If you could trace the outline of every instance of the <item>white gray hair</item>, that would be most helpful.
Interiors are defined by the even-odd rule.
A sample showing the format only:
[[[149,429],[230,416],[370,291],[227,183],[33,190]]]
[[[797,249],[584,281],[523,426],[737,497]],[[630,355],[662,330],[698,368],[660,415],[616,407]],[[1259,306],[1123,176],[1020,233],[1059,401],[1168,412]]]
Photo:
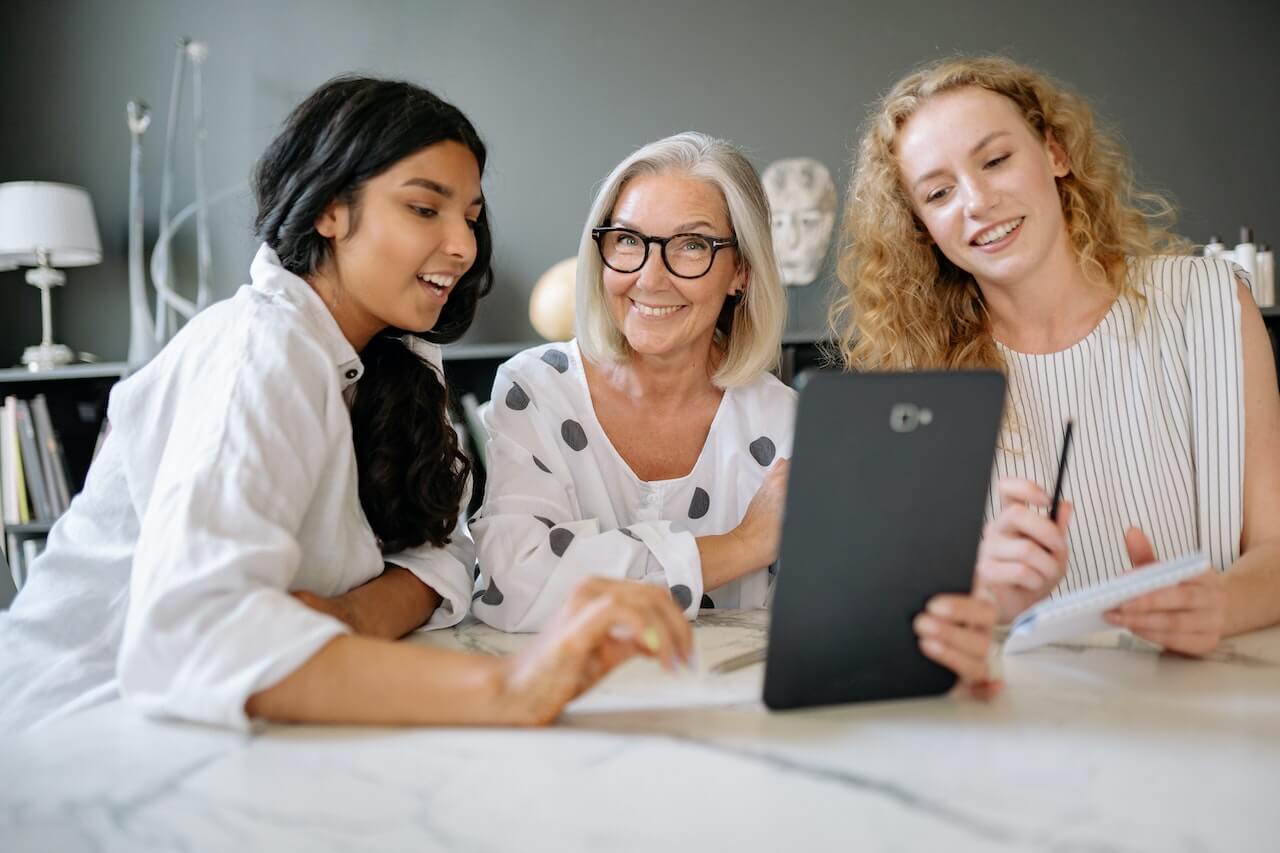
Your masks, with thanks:
[[[748,272],[748,283],[734,314],[729,334],[716,336],[725,348],[725,356],[711,380],[721,388],[745,385],[777,366],[786,315],[786,300],[773,247],[769,205],[757,172],[744,155],[731,143],[696,132],[685,132],[650,143],[628,156],[607,176],[591,207],[580,242],[577,267],[575,321],[577,341],[585,357],[594,362],[623,361],[630,355],[626,340],[614,322],[604,299],[603,265],[591,233],[592,228],[606,224],[625,185],[634,177],[675,172],[714,184],[724,198],[739,257]]]

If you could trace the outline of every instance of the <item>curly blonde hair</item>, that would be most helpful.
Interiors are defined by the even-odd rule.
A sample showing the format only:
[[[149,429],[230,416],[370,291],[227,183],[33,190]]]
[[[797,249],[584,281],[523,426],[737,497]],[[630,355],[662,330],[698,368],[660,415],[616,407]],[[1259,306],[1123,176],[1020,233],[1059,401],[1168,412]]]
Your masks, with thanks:
[[[952,58],[924,66],[898,82],[872,111],[861,140],[845,208],[839,276],[845,287],[832,304],[830,322],[845,369],[943,369],[1005,366],[991,335],[983,296],[973,276],[950,262],[930,239],[904,189],[895,154],[896,135],[911,116],[934,95],[967,87],[979,87],[1011,99],[1035,133],[1056,140],[1066,153],[1071,172],[1056,181],[1070,240],[1086,277],[1109,286],[1116,295],[1138,295],[1128,279],[1128,258],[1184,249],[1188,243],[1170,231],[1175,210],[1161,195],[1136,188],[1126,152],[1114,135],[1096,126],[1090,105],[1046,75],[1002,57]]]

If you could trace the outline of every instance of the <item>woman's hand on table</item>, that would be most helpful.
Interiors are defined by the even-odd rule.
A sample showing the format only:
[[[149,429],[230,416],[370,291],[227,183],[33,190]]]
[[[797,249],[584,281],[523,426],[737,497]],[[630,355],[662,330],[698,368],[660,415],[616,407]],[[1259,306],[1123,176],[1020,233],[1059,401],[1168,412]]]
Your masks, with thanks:
[[[592,577],[578,583],[571,597],[527,649],[503,661],[502,717],[520,725],[546,725],[555,719],[566,704],[596,684],[621,663],[638,654],[654,658],[669,670],[688,663],[693,649],[692,630],[665,586]]]
[[[1227,598],[1220,571],[1211,566],[1205,573],[1175,585],[1143,595],[1105,613],[1106,620],[1114,626],[1126,628],[1138,636],[1160,645],[1169,651],[1192,656],[1207,654],[1216,648],[1222,637],[1225,625]],[[1156,561],[1154,550],[1146,535],[1134,526],[1126,532],[1125,541],[1130,559],[1135,569]]]
[[[1041,487],[1032,481],[1016,478],[1003,478],[996,484],[1002,507],[998,516],[985,526],[975,569],[975,588],[983,590],[993,598],[999,609],[998,619],[1008,623],[1021,612],[1049,594],[1066,574],[1069,553],[1066,535],[1073,512],[1071,502],[1061,501],[1056,523],[1039,511],[1050,508],[1051,498]]]
[[[1003,682],[991,671],[990,656],[994,643],[993,633],[997,617],[997,605],[988,597],[980,593],[972,595],[939,594],[929,600],[924,611],[914,618],[913,627],[919,639],[920,649],[925,656],[958,675],[960,686],[976,697],[986,699],[995,696],[1003,686]]]

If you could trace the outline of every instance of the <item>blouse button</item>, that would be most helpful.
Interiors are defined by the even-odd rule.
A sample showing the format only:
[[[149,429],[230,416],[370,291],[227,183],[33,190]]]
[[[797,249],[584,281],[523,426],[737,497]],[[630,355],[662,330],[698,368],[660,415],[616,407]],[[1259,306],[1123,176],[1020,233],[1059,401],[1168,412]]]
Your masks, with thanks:
[[[359,372],[355,369],[350,369],[346,371],[345,376],[348,379],[355,379]]]

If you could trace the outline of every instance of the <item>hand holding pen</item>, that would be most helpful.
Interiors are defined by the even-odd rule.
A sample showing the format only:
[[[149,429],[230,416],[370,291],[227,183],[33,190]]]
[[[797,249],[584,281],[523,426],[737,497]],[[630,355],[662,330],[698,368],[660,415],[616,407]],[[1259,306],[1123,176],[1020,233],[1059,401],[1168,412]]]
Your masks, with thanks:
[[[998,516],[985,526],[975,571],[975,590],[985,592],[997,602],[1000,622],[1009,622],[1025,609],[1047,596],[1065,576],[1068,560],[1067,532],[1073,512],[1071,502],[1062,499],[1067,457],[1074,424],[1069,420],[1065,427],[1053,496],[1035,482],[1018,478],[1003,478],[996,484],[1002,507]]]

